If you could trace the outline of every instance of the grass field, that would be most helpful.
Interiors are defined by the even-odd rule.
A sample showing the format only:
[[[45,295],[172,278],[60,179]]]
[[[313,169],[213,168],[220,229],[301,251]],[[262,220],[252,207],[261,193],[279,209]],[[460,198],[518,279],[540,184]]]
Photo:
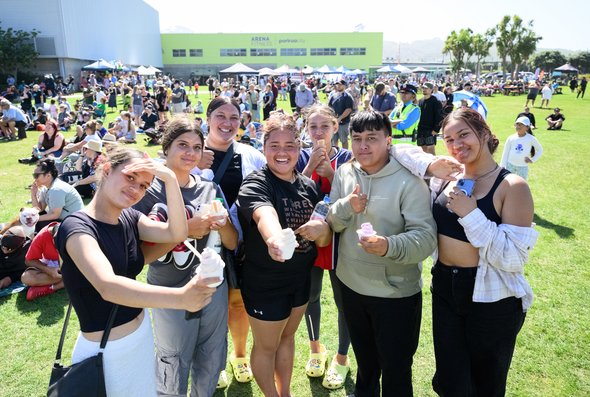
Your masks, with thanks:
[[[589,184],[585,177],[590,151],[590,98],[579,100],[564,86],[564,95],[554,95],[551,106],[560,106],[567,120],[562,131],[547,131],[543,121],[551,110],[533,108],[539,128],[534,133],[544,147],[543,157],[530,168],[529,181],[535,201],[535,221],[541,236],[525,269],[536,296],[518,340],[509,378],[507,396],[546,397],[590,396],[590,272],[587,262],[590,252],[590,213],[586,200],[590,195]],[[0,299],[0,328],[2,335],[0,346],[0,396],[43,396],[45,392],[67,304],[66,294],[62,292],[28,303],[23,293]],[[24,188],[31,183],[32,166],[18,164],[16,159],[28,156],[37,139],[37,132],[30,132],[26,141],[0,142],[0,222],[13,218],[29,198],[30,191]],[[424,290],[424,304],[421,337],[414,364],[414,388],[416,396],[434,396],[430,384],[434,368],[432,342],[430,292],[426,286]],[[304,368],[308,355],[307,333],[303,323],[297,334],[297,348],[292,390],[295,396],[345,396],[353,391],[356,365],[352,359],[352,372],[344,389],[330,392],[322,388],[320,379],[310,379],[305,376]],[[514,131],[513,122],[525,103],[525,96],[497,96],[483,99],[489,108],[489,124],[502,143]],[[322,340],[333,353],[337,345],[336,318],[328,277],[324,277]],[[244,386],[233,382],[224,392],[218,392],[215,396],[262,396],[254,381]],[[73,316],[64,356],[69,357],[75,338],[77,319]],[[424,286],[430,285],[429,258],[424,265]],[[207,93],[200,93],[204,106],[209,102]],[[436,152],[447,154],[440,141]],[[147,151],[154,156],[158,147],[148,147]],[[140,135],[137,146],[145,147]],[[108,114],[107,122],[112,120],[116,114]],[[288,102],[279,102],[279,106],[287,107]],[[501,146],[495,158],[501,156]]]

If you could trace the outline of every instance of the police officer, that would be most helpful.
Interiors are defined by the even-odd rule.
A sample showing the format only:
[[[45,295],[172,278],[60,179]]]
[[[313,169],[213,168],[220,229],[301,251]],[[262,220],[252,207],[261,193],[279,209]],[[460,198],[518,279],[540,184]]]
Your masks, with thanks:
[[[416,99],[417,87],[409,83],[406,83],[401,86],[399,90],[401,100],[390,116],[393,129],[393,136],[397,135],[396,130],[401,132],[402,136],[405,137],[410,136],[414,141],[415,135],[420,118],[420,109],[416,103]]]

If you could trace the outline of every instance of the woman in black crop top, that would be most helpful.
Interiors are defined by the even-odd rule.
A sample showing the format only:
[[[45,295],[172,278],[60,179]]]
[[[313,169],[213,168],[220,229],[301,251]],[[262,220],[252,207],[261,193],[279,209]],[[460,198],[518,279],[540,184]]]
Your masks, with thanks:
[[[93,199],[86,208],[64,219],[57,236],[56,244],[63,262],[61,269],[64,283],[80,322],[81,330],[74,349],[72,362],[76,363],[96,354],[114,302],[120,306],[104,354],[105,383],[108,395],[156,396],[154,347],[149,314],[144,307],[170,308],[198,311],[208,303],[215,289],[205,286],[215,280],[204,279],[198,282],[194,279],[181,288],[171,288],[148,285],[135,280],[145,263],[155,260],[162,252],[142,253],[140,240],[174,244],[185,239],[187,235],[187,225],[182,197],[175,174],[163,165],[147,158],[139,151],[121,148],[113,152],[103,167],[98,189]],[[169,221],[165,223],[152,220],[130,207],[141,200],[155,175],[168,187],[166,197],[169,210]]]
[[[474,109],[460,108],[448,115],[442,123],[443,138],[449,154],[464,166],[464,174],[457,177],[476,181],[470,197],[459,189],[454,181],[438,189],[434,188],[438,181],[431,181],[434,195],[433,213],[438,229],[438,259],[432,269],[433,329],[436,369],[432,387],[440,396],[501,396],[505,394],[507,376],[514,349],[516,337],[525,319],[525,313],[532,301],[532,291],[525,279],[523,268],[528,256],[528,247],[533,247],[537,234],[531,227],[533,216],[533,200],[526,181],[498,166],[493,157],[498,141],[482,117]]]

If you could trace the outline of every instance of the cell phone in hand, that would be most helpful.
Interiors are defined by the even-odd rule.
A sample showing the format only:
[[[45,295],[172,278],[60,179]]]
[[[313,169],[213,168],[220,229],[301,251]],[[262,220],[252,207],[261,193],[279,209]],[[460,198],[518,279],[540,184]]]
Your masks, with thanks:
[[[459,179],[456,186],[460,190],[466,194],[466,196],[471,197],[475,185],[475,181],[472,179]]]

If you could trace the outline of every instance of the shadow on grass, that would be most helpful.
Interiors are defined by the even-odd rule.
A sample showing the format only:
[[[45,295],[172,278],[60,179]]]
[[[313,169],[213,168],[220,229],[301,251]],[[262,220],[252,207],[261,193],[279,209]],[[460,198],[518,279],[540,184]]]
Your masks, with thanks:
[[[309,383],[309,387],[312,397],[319,397],[330,396],[331,390],[327,389],[322,386],[323,377],[316,378],[312,378],[308,377]],[[350,371],[347,375],[344,385],[345,395],[350,395],[354,393],[355,387],[355,383],[351,376]],[[341,388],[336,390],[342,390]]]
[[[19,311],[24,314],[28,313],[39,312],[37,323],[40,326],[49,326],[61,321],[65,317],[65,313],[69,300],[64,288],[48,296],[42,297],[30,302],[26,300],[26,294],[19,293],[16,302],[16,306]]]
[[[226,389],[216,390],[212,397],[222,397],[227,395],[228,397],[232,396],[247,397],[253,397],[253,387],[257,387],[254,380],[246,383],[240,383],[232,379]]]
[[[560,225],[555,224],[539,216],[535,212],[533,221],[535,222],[537,226],[542,227],[548,229],[552,229],[559,237],[564,239],[569,238],[574,236],[575,229],[568,227]]]

